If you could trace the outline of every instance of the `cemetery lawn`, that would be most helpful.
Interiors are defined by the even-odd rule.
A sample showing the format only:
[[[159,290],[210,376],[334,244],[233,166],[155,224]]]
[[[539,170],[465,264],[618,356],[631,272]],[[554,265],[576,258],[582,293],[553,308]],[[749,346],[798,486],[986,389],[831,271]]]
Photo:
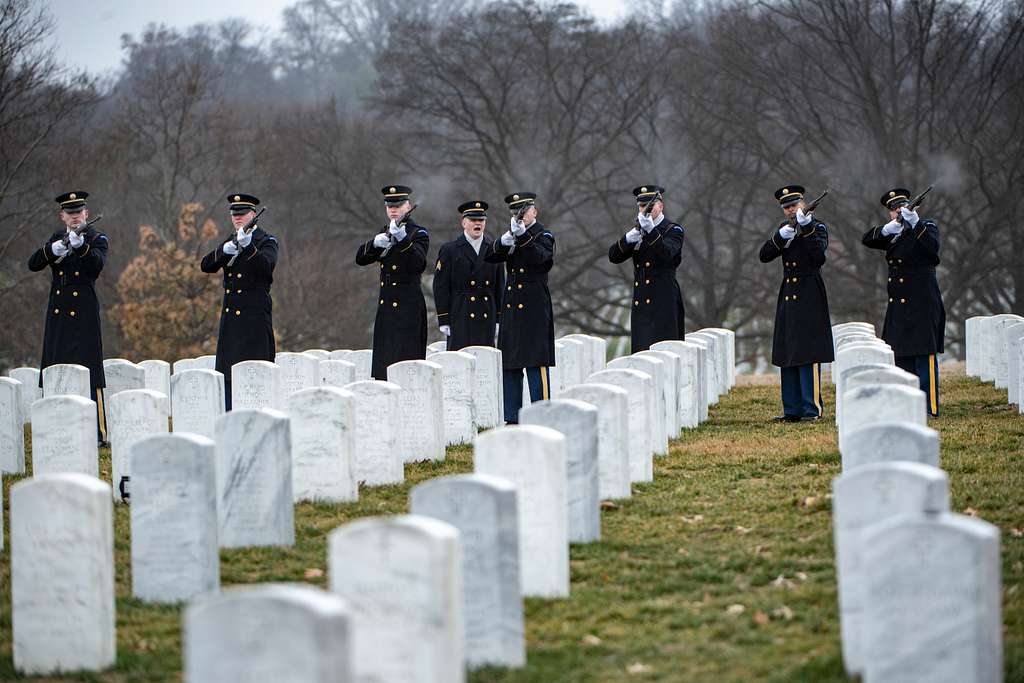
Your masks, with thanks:
[[[602,510],[602,542],[571,548],[571,599],[558,601],[526,600],[528,664],[524,670],[477,670],[467,678],[471,683],[526,681],[845,681],[841,663],[831,523],[830,481],[841,472],[832,419],[815,424],[775,425],[768,419],[779,411],[778,383],[746,382],[711,409],[711,420],[673,443],[669,456],[655,461],[655,482],[634,486],[634,497]],[[1006,393],[957,373],[942,377],[943,415],[931,424],[941,432],[942,466],[950,476],[952,509],[977,516],[1001,527],[1005,680],[1024,681],[1024,419],[1006,404]],[[406,512],[408,486],[432,477],[473,469],[470,448],[449,449],[446,463],[406,466],[407,485],[362,489],[358,504],[297,506],[295,547],[225,550],[221,552],[222,584],[274,581],[303,581],[326,588],[325,541],[330,529],[355,517]],[[130,597],[129,509],[119,505],[116,511],[117,665],[113,671],[44,679],[118,682],[181,680],[180,607],[150,606]],[[13,680],[9,550],[0,554],[0,681]],[[4,476],[4,524],[8,525],[9,486],[19,477]],[[110,480],[109,449],[102,450],[101,475]]]

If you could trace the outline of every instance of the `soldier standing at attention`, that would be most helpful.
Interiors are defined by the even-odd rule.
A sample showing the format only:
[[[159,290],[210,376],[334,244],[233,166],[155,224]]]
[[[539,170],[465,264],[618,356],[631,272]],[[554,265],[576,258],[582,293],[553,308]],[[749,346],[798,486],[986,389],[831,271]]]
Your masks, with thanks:
[[[382,188],[389,226],[358,248],[355,262],[362,267],[379,262],[380,272],[380,292],[373,333],[372,372],[373,379],[387,380],[387,367],[396,362],[425,358],[427,341],[426,306],[421,287],[421,276],[425,268],[429,239],[428,230],[411,220],[410,187],[402,185],[390,185]]]
[[[680,287],[676,278],[676,270],[680,264],[684,233],[683,227],[665,218],[663,199],[664,188],[652,184],[633,189],[639,213],[635,226],[609,248],[608,259],[616,265],[632,258],[634,273],[634,284],[631,321],[631,353],[648,350],[652,344],[666,340],[682,340],[684,336],[684,305]]]
[[[548,274],[553,265],[555,242],[553,234],[537,220],[536,193],[520,192],[504,197],[511,214],[510,229],[492,244],[485,260],[490,263],[505,263],[506,280],[501,323],[498,338],[498,347],[502,352],[505,423],[517,424],[522,401],[522,383],[525,370],[532,401],[548,400],[550,396],[550,368],[555,362],[553,311],[548,284]]]
[[[201,268],[203,272],[214,273],[223,269],[224,293],[216,354],[216,370],[224,376],[226,410],[231,410],[231,372],[233,364],[248,360],[275,361],[276,345],[273,329],[271,287],[278,254],[278,243],[275,237],[267,233],[255,223],[248,232],[244,229],[255,216],[260,200],[253,195],[238,193],[227,196],[231,221],[235,229],[230,237],[202,259]]]
[[[939,383],[937,355],[944,351],[945,310],[936,276],[936,267],[939,263],[940,236],[937,224],[933,220],[920,218],[916,210],[909,208],[911,192],[904,188],[894,188],[881,196],[880,202],[888,210],[890,221],[883,226],[870,229],[861,240],[866,247],[885,251],[888,268],[888,304],[881,338],[893,349],[897,366],[918,376],[921,389],[926,393],[928,413],[933,417],[939,414]]]
[[[108,237],[88,226],[89,212],[86,202],[89,193],[78,190],[59,195],[55,199],[59,206],[58,217],[66,227],[53,233],[42,246],[33,253],[27,262],[30,271],[37,272],[49,267],[51,272],[51,285],[47,308],[40,371],[54,364],[77,364],[90,369],[90,397],[97,404],[98,420],[98,441],[107,442],[103,390],[105,384],[99,302],[95,289],[95,283],[104,267],[108,249]]]
[[[502,294],[504,286],[504,273],[501,265],[484,261],[493,241],[485,235],[488,205],[485,201],[475,200],[463,203],[457,208],[461,215],[462,234],[456,239],[441,246],[435,268],[433,292],[439,327],[447,339],[447,350],[452,351],[475,345],[494,346],[501,309]]]
[[[774,192],[786,218],[760,250],[760,262],[767,263],[781,256],[783,260],[784,278],[778,294],[773,342],[772,363],[781,368],[781,384],[784,413],[774,419],[778,421],[794,422],[818,420],[822,413],[820,364],[834,359],[830,319],[826,291],[820,270],[826,259],[828,236],[826,225],[809,214],[804,213],[804,188],[798,185],[789,185]]]

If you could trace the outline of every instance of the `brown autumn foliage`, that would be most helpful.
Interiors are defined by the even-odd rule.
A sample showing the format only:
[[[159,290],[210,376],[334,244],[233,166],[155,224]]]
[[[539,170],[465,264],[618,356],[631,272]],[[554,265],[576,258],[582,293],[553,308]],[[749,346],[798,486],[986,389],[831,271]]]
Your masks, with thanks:
[[[203,244],[218,234],[214,221],[207,219],[199,226],[197,216],[204,210],[201,204],[188,202],[180,211],[176,233],[166,240],[162,239],[151,226],[139,227],[139,253],[129,263],[117,281],[119,303],[110,310],[110,318],[119,328],[128,346],[126,355],[137,358],[173,360],[213,353],[215,349],[219,307],[218,302],[219,288],[216,280],[199,270],[198,263],[203,254]]]

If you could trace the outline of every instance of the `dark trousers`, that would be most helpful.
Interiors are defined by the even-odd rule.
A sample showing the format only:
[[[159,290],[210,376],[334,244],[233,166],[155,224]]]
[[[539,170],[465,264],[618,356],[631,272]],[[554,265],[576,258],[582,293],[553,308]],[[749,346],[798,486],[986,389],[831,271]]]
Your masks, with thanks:
[[[104,389],[99,387],[91,387],[91,399],[97,404],[97,431],[98,441],[102,443],[108,442],[107,430],[105,416]]]
[[[820,417],[823,409],[823,404],[821,396],[821,368],[819,363],[781,368],[781,391],[785,415],[797,417]]]
[[[928,413],[933,417],[939,415],[939,381],[938,362],[936,353],[931,355],[905,356],[895,357],[896,366],[917,376],[921,390],[925,393]]]
[[[232,411],[231,380],[225,377],[224,382],[224,387],[225,397],[226,411]]]
[[[518,415],[522,406],[523,382],[523,369],[505,369],[503,373],[504,416],[506,424],[518,424]],[[525,369],[531,400],[535,402],[550,399],[550,375],[548,367],[531,367]]]

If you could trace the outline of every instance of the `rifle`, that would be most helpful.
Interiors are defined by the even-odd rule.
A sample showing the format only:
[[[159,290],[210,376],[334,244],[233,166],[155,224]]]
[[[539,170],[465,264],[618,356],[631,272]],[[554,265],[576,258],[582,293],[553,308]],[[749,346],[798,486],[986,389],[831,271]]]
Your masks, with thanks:
[[[263,206],[242,228],[242,233],[249,234],[256,229],[258,220],[267,208]],[[242,251],[238,239],[237,233],[231,239],[232,244],[236,247],[237,251],[234,255],[232,255],[228,263],[228,267],[232,266],[237,258],[238,254]]]
[[[826,189],[822,193],[803,209],[805,215],[812,213],[820,204],[826,196],[830,193],[830,189]],[[796,217],[794,213],[794,217],[787,221],[794,227],[800,228],[796,223]]]
[[[419,205],[415,203],[396,223],[396,227],[400,227],[406,223],[411,215]],[[389,230],[388,234],[389,240],[389,245],[385,248],[381,254],[381,257],[385,257],[396,242],[394,237]]]
[[[910,211],[914,211],[922,202],[924,197],[933,189],[934,185],[929,185],[925,190],[912,199],[906,208]],[[900,224],[909,227],[903,217],[901,212],[897,209]]]
[[[662,194],[659,192],[647,202],[642,211],[643,215],[649,216],[653,208],[654,203],[662,199]],[[640,229],[639,219],[636,219],[631,229]]]
[[[76,227],[70,231],[62,238],[61,242],[68,251],[62,256],[58,258],[55,262],[60,263],[65,259],[68,253],[70,253],[69,247],[70,243],[70,235],[72,232],[77,235],[80,235],[93,225],[102,219],[103,215],[100,213],[97,217]]]

